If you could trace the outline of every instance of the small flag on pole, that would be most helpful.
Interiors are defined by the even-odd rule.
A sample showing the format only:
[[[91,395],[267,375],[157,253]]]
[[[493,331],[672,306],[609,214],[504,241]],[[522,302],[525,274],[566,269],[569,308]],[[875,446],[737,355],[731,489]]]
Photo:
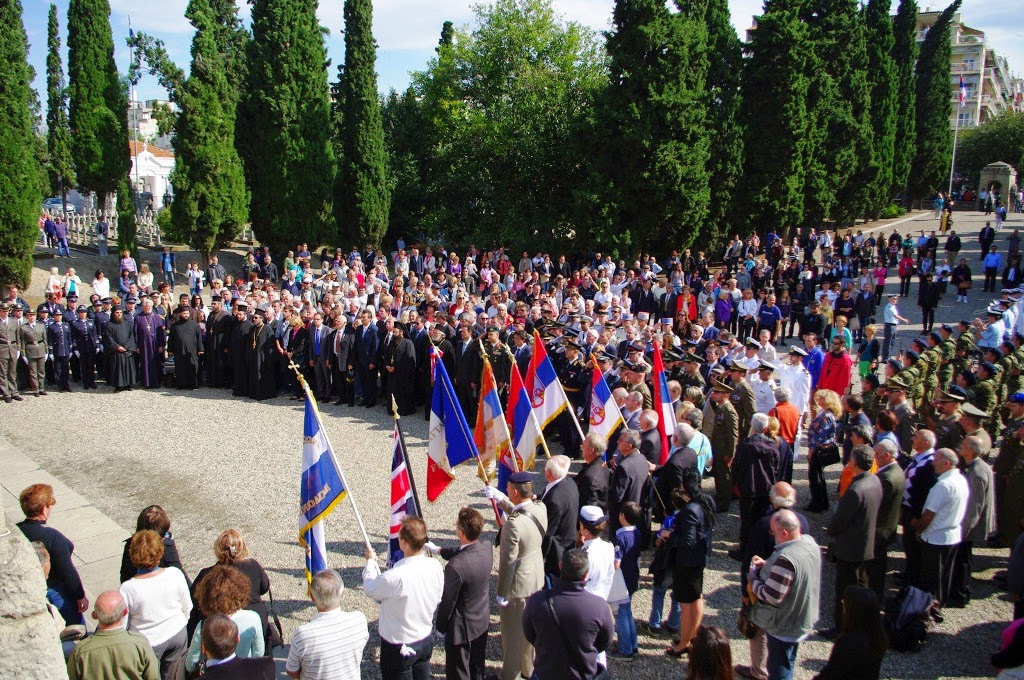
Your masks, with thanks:
[[[675,432],[676,422],[675,414],[672,404],[672,400],[668,390],[667,381],[660,347],[655,346],[653,352],[653,374],[652,378],[653,392],[653,404],[659,415],[658,428],[662,443],[659,465],[663,465],[668,461],[670,450],[670,435]]]
[[[959,106],[962,107],[965,105],[967,97],[967,91],[962,74],[959,79]]]
[[[435,366],[435,375],[428,436],[427,489],[428,502],[434,502],[454,479],[453,468],[479,455],[471,432],[461,407],[456,398],[452,384],[442,361],[436,361]]]
[[[595,365],[592,370],[592,389],[589,418],[590,427],[589,432],[600,436],[607,442],[617,427],[624,422],[619,408],[614,400],[610,389],[599,367]]]
[[[311,580],[313,575],[328,567],[323,521],[347,495],[343,477],[322,427],[313,398],[306,389],[306,396],[302,464],[299,542],[306,551],[305,568],[307,580]]]
[[[564,409],[569,408],[569,402],[551,361],[547,353],[539,333],[535,329],[534,334],[535,343],[533,352],[525,381],[525,387],[538,422],[542,429],[552,422]]]
[[[493,475],[493,466],[495,462],[500,462],[511,467],[516,464],[511,459],[514,454],[510,432],[501,408],[500,398],[493,370],[489,360],[485,357],[483,363],[483,368],[480,385],[480,394],[474,433],[474,439],[481,458],[481,470],[486,470],[487,479],[482,480],[487,484]]]
[[[391,474],[391,503],[388,558],[387,563],[389,567],[403,558],[404,554],[399,546],[398,536],[402,520],[408,516],[418,517],[422,515],[415,495],[407,460],[407,455],[398,420],[396,419],[394,438],[394,444]]]
[[[512,361],[510,387],[506,417],[510,430],[517,459],[517,467],[511,468],[513,472],[533,469],[536,450],[543,441],[542,429],[535,413],[517,365]]]

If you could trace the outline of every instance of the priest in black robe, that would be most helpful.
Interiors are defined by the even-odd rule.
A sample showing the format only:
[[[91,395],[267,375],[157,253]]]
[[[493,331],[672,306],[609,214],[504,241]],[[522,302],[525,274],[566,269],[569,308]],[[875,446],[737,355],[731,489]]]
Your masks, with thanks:
[[[103,343],[107,369],[106,374],[110,385],[118,392],[129,389],[136,381],[136,366],[134,356],[137,350],[133,324],[124,318],[124,308],[119,305],[113,308],[111,320],[105,325]]]
[[[198,323],[191,318],[191,308],[187,306],[181,306],[176,311],[177,318],[170,327],[168,341],[168,353],[173,356],[175,384],[178,389],[199,389],[199,377],[200,357],[205,353],[201,331]]]
[[[231,331],[229,351],[233,373],[232,392],[234,396],[241,397],[249,396],[248,366],[246,360],[246,350],[253,325],[248,316],[248,305],[241,301],[236,304],[235,321]]]
[[[257,310],[252,315],[251,328],[246,341],[245,356],[247,372],[249,397],[256,400],[273,399],[277,393],[277,348],[273,331],[265,322],[265,311]]]
[[[411,339],[407,337],[407,325],[396,321],[393,326],[392,338],[388,360],[384,367],[388,374],[387,386],[396,403],[399,416],[409,416],[415,412],[416,360],[415,346]]]
[[[211,305],[211,309],[206,321],[207,332],[205,343],[205,354],[204,358],[207,368],[207,382],[210,387],[220,388],[230,386],[231,375],[229,370],[230,366],[228,353],[233,320],[230,313],[224,309],[222,298],[218,295],[213,295]]]

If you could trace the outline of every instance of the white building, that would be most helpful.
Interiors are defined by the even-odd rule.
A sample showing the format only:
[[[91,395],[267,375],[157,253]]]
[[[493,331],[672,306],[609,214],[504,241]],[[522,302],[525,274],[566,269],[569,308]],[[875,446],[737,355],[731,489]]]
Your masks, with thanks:
[[[140,206],[144,209],[150,208],[158,210],[164,206],[166,197],[174,194],[168,180],[175,164],[174,154],[170,151],[148,145],[144,142],[137,143],[131,140],[130,144],[132,165],[130,176],[139,194],[142,198]]]
[[[154,116],[154,110],[159,106],[165,106],[174,111],[178,110],[176,105],[170,101],[162,100],[147,100],[143,102],[133,102],[129,104],[128,113],[128,129],[130,138],[137,132],[139,141],[163,149],[171,149],[171,140],[173,135],[160,136],[157,122]]]

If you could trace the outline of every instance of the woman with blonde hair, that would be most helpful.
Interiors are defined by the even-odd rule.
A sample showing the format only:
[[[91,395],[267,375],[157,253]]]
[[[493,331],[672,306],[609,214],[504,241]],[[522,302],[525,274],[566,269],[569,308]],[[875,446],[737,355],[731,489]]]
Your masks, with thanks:
[[[58,303],[60,301],[63,295],[62,279],[59,273],[58,267],[51,267],[49,276],[45,285],[44,290],[44,294],[54,294]]]
[[[809,458],[808,476],[811,494],[811,502],[804,509],[809,512],[822,512],[830,508],[824,474],[824,468],[839,461],[840,457],[837,441],[837,420],[842,414],[841,400],[836,392],[826,389],[818,389],[814,395],[814,400],[820,410],[816,417],[812,420],[808,429],[809,451]]]
[[[764,434],[775,443],[778,448],[779,452],[778,480],[792,484],[792,478],[794,458],[794,453],[793,448],[786,439],[780,436],[781,425],[779,419],[774,416],[769,416],[768,425],[767,429]]]
[[[273,645],[280,643],[275,629],[273,637],[268,622],[268,610],[261,597],[270,591],[270,582],[267,573],[257,560],[249,556],[249,551],[243,535],[236,529],[227,529],[220,534],[213,545],[216,564],[205,568],[198,573],[192,587],[193,601],[196,605],[189,623],[189,636],[191,637],[200,619],[200,609],[197,595],[204,579],[219,565],[231,566],[237,568],[248,578],[249,584],[248,601],[245,608],[257,613],[260,617],[267,653],[271,650]]]
[[[142,263],[136,283],[141,291],[148,293],[152,291],[154,276],[147,263]]]
[[[69,296],[73,293],[77,295],[81,296],[82,282],[80,278],[73,267],[69,267],[61,282],[61,288],[65,296]]]

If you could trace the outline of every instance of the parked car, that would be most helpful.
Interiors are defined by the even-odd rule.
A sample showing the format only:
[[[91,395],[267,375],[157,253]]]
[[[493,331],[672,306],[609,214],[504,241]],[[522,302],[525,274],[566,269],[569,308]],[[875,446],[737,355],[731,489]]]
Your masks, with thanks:
[[[45,210],[55,211],[62,211],[64,208],[62,200],[60,197],[52,197],[44,200],[41,207]],[[76,209],[74,204],[69,201],[67,204],[67,208],[66,212],[69,214],[76,214]]]

